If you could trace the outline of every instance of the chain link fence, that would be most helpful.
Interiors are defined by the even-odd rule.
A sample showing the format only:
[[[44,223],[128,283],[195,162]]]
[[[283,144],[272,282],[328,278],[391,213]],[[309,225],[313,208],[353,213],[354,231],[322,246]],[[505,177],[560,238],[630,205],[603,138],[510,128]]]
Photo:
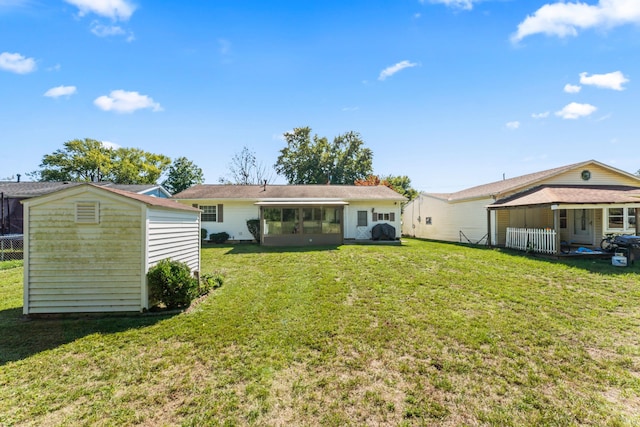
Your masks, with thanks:
[[[23,259],[23,234],[14,234],[12,235],[4,235],[0,236],[0,261],[21,260]]]

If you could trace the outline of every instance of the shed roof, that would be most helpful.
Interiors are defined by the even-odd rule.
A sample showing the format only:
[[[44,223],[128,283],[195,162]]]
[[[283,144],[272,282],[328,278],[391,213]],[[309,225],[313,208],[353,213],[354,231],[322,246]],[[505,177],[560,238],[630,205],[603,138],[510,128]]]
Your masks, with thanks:
[[[271,200],[331,199],[336,200],[379,200],[406,201],[405,197],[385,186],[326,185],[220,185],[202,184],[196,185],[173,196],[174,199],[211,199],[250,200],[254,201]]]
[[[609,169],[621,174],[638,179],[640,185],[640,178],[623,171],[593,160],[589,160],[582,162],[576,163],[520,176],[477,186],[462,190],[457,192],[444,194],[428,193],[424,193],[433,197],[450,201],[459,201],[461,200],[495,196],[500,197],[501,194],[534,187],[537,183],[571,170],[581,168],[593,164]]]
[[[110,193],[146,204],[148,206],[189,211],[200,212],[200,209],[177,202],[176,200],[145,195],[132,192],[91,183],[74,183],[72,185],[61,187],[57,190],[47,192],[37,196],[33,196],[21,201],[21,203],[29,204],[33,203],[37,204],[41,203],[51,197],[55,197],[56,194],[76,190],[81,191],[82,187]]]
[[[4,193],[4,197],[21,198],[27,198],[36,197],[64,189],[87,183],[81,182],[32,182],[27,181],[23,182],[0,182],[0,192]],[[116,184],[109,182],[99,182],[97,183],[90,183],[97,186],[113,188],[127,191],[135,193],[141,193],[163,187],[156,184]],[[163,192],[170,194],[163,189]]]
[[[627,186],[598,186],[576,185],[543,185],[515,195],[499,200],[488,206],[491,209],[495,209],[511,207],[539,205],[564,204],[613,204],[640,203],[640,188]]]

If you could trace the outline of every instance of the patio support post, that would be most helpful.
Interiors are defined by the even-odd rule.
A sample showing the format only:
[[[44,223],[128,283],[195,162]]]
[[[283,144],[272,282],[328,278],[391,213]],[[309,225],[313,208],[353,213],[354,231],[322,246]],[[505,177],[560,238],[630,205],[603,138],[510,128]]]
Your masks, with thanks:
[[[553,223],[554,225],[555,237],[556,255],[560,255],[561,251],[560,236],[560,209],[557,209],[553,210]]]
[[[491,210],[487,208],[487,246],[491,247],[492,245],[491,232]]]
[[[636,236],[640,236],[640,208],[635,208],[635,232]]]

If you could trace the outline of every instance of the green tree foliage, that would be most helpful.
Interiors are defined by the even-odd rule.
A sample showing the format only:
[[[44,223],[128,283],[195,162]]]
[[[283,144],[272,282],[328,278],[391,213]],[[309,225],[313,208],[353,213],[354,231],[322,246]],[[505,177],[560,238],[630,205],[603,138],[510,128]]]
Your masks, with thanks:
[[[396,176],[390,175],[381,178],[377,175],[369,175],[364,179],[355,180],[354,184],[360,186],[370,186],[383,185],[388,187],[411,200],[412,200],[418,196],[419,192],[411,187],[411,180],[406,176]]]
[[[92,139],[87,138],[72,140],[64,143],[63,148],[44,156],[39,170],[28,175],[40,181],[73,181],[82,182],[109,181],[120,184],[154,184],[170,164],[170,159],[163,155],[151,153],[135,148],[123,148],[111,149],[106,147],[99,141]]]
[[[387,182],[392,189],[411,200],[415,199],[419,195],[418,191],[411,187],[411,179],[407,176],[396,176],[390,175],[383,178],[383,180]]]
[[[284,134],[287,146],[281,150],[275,166],[276,172],[286,178],[289,184],[352,184],[359,179],[364,179],[367,175],[371,174],[373,154],[369,148],[364,148],[364,143],[358,133],[352,131],[336,136],[331,144],[326,137],[311,136],[311,128],[303,127]]]
[[[179,157],[173,161],[172,165],[169,167],[167,179],[162,184],[171,194],[176,194],[192,186],[192,185],[201,184],[204,182],[203,170],[185,157]]]

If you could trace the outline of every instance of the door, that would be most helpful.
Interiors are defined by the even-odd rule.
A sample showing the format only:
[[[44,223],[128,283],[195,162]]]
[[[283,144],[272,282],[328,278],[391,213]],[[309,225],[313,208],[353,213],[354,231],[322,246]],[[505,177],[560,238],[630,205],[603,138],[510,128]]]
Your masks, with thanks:
[[[589,209],[576,209],[571,211],[573,212],[572,238],[573,242],[594,245],[594,234],[593,211]]]

